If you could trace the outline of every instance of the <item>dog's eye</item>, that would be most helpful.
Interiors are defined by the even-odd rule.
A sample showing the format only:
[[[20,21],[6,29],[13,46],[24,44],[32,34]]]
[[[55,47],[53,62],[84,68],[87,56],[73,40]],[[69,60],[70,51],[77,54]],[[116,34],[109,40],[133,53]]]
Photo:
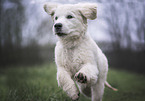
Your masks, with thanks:
[[[65,18],[70,19],[75,18],[71,15],[69,15]]]
[[[56,16],[55,19],[56,20],[59,18]]]

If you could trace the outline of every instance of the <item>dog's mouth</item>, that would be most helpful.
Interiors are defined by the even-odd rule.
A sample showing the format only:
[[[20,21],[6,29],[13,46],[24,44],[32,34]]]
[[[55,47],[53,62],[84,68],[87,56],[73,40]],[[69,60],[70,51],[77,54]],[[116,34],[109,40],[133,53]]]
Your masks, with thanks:
[[[55,34],[59,36],[61,37],[64,36],[68,35],[67,34],[59,32]]]
[[[55,29],[55,34],[59,36],[60,37],[66,36],[68,34],[64,33],[63,33],[62,29]]]

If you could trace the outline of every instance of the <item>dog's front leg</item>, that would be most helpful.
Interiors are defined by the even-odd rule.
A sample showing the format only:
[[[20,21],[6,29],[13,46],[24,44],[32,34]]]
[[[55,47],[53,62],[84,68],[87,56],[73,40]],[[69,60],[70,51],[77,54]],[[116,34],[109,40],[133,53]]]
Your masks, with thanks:
[[[97,68],[98,67],[89,63],[88,63],[84,65],[83,65],[81,69],[75,74],[75,78],[77,82],[86,84],[90,86],[91,86],[97,83],[97,80],[99,72]]]
[[[71,78],[70,74],[64,69],[62,68],[58,68],[57,73],[57,77],[58,85],[63,88],[63,89],[68,95],[72,100],[78,100],[79,98],[79,92],[74,82]]]
[[[92,101],[102,101],[102,98],[104,90],[104,83],[106,79],[105,80],[105,76],[103,76],[100,78],[98,78],[99,70],[98,72],[97,66],[90,64],[85,64],[75,75],[75,77],[76,81],[83,84],[87,84],[87,87],[88,85],[91,89],[91,93]]]

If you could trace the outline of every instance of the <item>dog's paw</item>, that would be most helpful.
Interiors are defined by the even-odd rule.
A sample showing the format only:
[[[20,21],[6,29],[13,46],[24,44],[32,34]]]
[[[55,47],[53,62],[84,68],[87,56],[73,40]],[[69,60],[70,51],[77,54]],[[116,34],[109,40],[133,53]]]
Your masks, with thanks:
[[[87,83],[87,79],[86,75],[85,75],[82,73],[76,73],[74,77],[76,81],[80,82],[81,83]]]
[[[78,101],[80,96],[80,93],[77,94],[72,97],[72,101]]]

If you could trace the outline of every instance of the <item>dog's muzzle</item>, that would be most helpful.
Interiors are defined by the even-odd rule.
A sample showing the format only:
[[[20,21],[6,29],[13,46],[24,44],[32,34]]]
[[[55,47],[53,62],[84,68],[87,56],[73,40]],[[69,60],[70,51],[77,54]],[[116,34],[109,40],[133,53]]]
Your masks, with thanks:
[[[63,33],[62,30],[63,25],[61,23],[57,23],[53,26],[55,27],[55,32],[58,36],[62,36],[67,35]]]

